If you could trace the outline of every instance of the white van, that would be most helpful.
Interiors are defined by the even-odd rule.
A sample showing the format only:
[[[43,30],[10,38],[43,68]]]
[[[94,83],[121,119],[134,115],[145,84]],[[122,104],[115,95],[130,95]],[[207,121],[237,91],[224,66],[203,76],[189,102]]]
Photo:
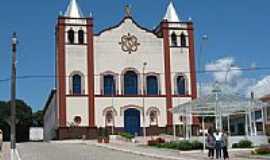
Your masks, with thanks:
[[[3,133],[1,129],[0,130],[0,152],[2,150],[3,138]]]

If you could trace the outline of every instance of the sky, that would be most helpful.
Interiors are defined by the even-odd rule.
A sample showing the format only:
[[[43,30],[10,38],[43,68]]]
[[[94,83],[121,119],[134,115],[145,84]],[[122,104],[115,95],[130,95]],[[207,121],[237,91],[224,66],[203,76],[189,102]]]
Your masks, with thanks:
[[[270,4],[270,0],[243,0],[173,0],[178,13],[182,20],[187,20],[190,16],[194,23],[195,28],[196,50],[197,58],[200,63],[200,69],[209,69],[224,68],[229,65],[237,68],[260,67],[269,67],[270,51],[269,39],[270,35],[269,22],[270,13],[269,8]],[[12,32],[17,31],[19,42],[18,51],[17,76],[34,75],[54,75],[55,42],[54,31],[57,18],[60,12],[64,12],[68,4],[68,0],[2,0],[0,7],[0,16],[1,20],[0,27],[0,100],[9,100],[10,96],[10,82],[2,80],[10,77],[11,55],[10,45]],[[132,7],[132,13],[135,20],[141,25],[150,29],[158,25],[165,13],[169,0],[82,0],[77,0],[84,14],[88,16],[93,12],[95,33],[107,27],[117,24],[124,16],[124,6],[129,3]],[[51,89],[54,88],[54,79],[50,78],[38,78],[36,79],[21,79],[17,81],[17,97],[26,101],[35,111],[43,108]],[[239,87],[239,92],[247,93],[252,90],[258,91],[258,95],[262,95],[269,94],[270,88],[270,70],[255,70],[253,71],[240,71],[236,73],[233,71],[227,75],[227,80],[233,86]],[[215,81],[222,81],[224,74],[203,73],[197,75],[199,80],[208,87]],[[202,42],[202,35],[207,34],[209,40]]]

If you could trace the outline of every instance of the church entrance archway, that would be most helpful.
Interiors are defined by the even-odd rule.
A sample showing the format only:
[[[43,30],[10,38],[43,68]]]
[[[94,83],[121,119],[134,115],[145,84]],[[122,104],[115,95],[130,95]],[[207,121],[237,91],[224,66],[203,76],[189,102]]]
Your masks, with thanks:
[[[136,109],[132,109],[134,108],[130,109],[127,109],[124,113],[124,128],[125,132],[127,132],[133,135],[140,135],[140,111]]]

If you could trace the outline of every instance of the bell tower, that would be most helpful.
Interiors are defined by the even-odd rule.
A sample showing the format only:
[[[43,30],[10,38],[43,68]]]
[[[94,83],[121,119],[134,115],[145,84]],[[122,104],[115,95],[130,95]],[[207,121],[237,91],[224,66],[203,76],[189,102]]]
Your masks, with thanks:
[[[58,21],[56,27],[56,74],[57,76],[56,81],[57,95],[58,117],[59,127],[65,127],[75,125],[87,127],[94,127],[94,80],[93,49],[93,21],[92,17],[84,17],[82,12],[79,7],[76,0],[70,0],[70,1],[65,14],[58,17]]]
[[[194,40],[193,27],[193,23],[190,21],[185,22],[180,19],[177,13],[172,1],[170,1],[165,15],[157,31],[158,35],[163,36],[164,60],[165,83],[166,93],[167,119],[167,127],[171,128],[173,124],[173,115],[169,110],[178,103],[182,101],[187,98],[194,99],[197,97],[197,93],[195,63]]]

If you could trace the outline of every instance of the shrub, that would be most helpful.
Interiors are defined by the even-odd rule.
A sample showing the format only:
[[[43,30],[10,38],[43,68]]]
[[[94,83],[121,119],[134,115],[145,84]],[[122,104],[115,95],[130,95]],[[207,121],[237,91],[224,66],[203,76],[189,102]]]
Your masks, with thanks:
[[[238,145],[238,143],[234,143],[233,145],[232,143],[232,148],[239,148]]]
[[[255,154],[261,155],[270,154],[270,146],[263,146],[255,149]]]
[[[119,134],[119,135],[129,140],[133,139],[134,137],[135,136],[131,134],[126,132],[122,132],[120,133]]]
[[[241,148],[252,148],[252,142],[248,140],[242,140],[238,143],[238,147]]]
[[[199,142],[200,141],[195,141],[191,142],[187,140],[183,140],[181,141],[177,141],[165,143],[154,144],[150,146],[155,146],[159,148],[163,148],[179,150],[183,151],[194,150],[203,149],[203,143]],[[150,143],[152,143],[151,141]],[[153,143],[155,143],[154,141]]]
[[[148,141],[148,145],[151,146],[155,146],[159,144],[165,143],[165,140],[161,138],[156,138],[158,139],[150,140]]]
[[[242,140],[238,143],[234,143],[232,146],[232,148],[252,148],[252,142],[248,140]]]
[[[199,141],[196,140],[191,143],[192,145],[192,149],[195,150],[200,150],[201,149],[202,151],[203,147],[203,143],[202,143]]]
[[[179,141],[177,145],[177,149],[180,150],[184,151],[191,150],[193,149],[192,144],[190,141],[184,140],[183,141]]]

